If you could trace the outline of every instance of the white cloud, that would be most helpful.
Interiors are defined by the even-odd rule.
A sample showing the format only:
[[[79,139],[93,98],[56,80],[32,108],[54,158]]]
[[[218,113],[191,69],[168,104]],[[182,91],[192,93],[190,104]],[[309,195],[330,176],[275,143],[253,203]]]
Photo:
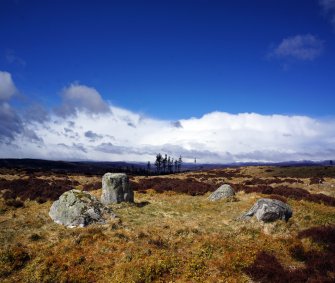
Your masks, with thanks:
[[[12,141],[15,137],[15,135],[21,132],[23,128],[21,120],[17,114],[11,107],[7,102],[1,102],[0,100],[0,144],[3,142],[7,142]]]
[[[10,99],[17,91],[17,90],[13,81],[10,73],[4,71],[0,71],[0,101],[5,101]]]
[[[325,120],[302,116],[270,115],[262,115],[255,113],[232,114],[223,112],[211,112],[199,118],[182,119],[177,122],[149,118],[134,112],[107,104],[96,90],[82,85],[79,88],[92,93],[100,100],[99,105],[104,105],[103,111],[89,111],[85,103],[91,99],[86,99],[83,108],[83,98],[76,92],[72,97],[72,92],[66,89],[65,93],[71,97],[72,109],[76,114],[69,120],[67,115],[60,116],[56,113],[50,113],[48,119],[42,122],[37,119],[28,121],[24,124],[17,120],[18,126],[24,129],[11,136],[14,142],[8,143],[0,141],[0,157],[25,157],[51,159],[75,159],[113,161],[144,161],[153,160],[156,153],[168,154],[176,158],[181,154],[185,160],[193,161],[196,156],[198,162],[236,162],[259,161],[314,160],[335,159],[335,119]],[[7,107],[6,119],[15,121],[18,117]],[[11,132],[8,126],[5,130],[7,134]],[[77,100],[80,107],[75,106]],[[78,84],[69,88],[75,87],[76,91]]]
[[[334,27],[335,29],[335,0],[320,0],[319,2],[322,8],[326,15],[328,15],[332,24]]]
[[[181,120],[182,127],[175,127],[171,121],[164,121],[143,117],[139,114],[112,106],[109,114],[91,115],[84,111],[79,111],[76,117],[73,117],[74,126],[71,133],[65,130],[68,124],[67,119],[52,115],[50,121],[43,124],[35,122],[27,126],[39,137],[43,139],[43,144],[17,139],[15,151],[7,150],[8,145],[4,144],[0,145],[1,157],[31,157],[53,159],[123,160],[130,161],[143,161],[152,160],[154,155],[159,152],[178,157],[180,154],[190,161],[195,157],[201,162],[267,161],[276,161],[310,159],[314,160],[323,159],[335,159],[335,121],[323,121],[304,116],[262,115],[254,113],[232,114],[220,112],[209,113],[200,118],[193,118]],[[128,127],[129,120],[137,127]],[[100,138],[87,138],[92,136]]]
[[[41,138],[37,137],[36,133],[28,128],[26,128],[24,122],[17,111],[10,105],[9,101],[12,96],[17,93],[17,89],[13,81],[10,73],[6,72],[0,71],[0,147],[1,149],[1,144],[5,144],[10,147],[17,148],[13,142],[18,142],[18,138],[34,143],[37,142],[43,142]],[[37,113],[35,110],[35,116]]]
[[[109,111],[109,107],[107,103],[103,100],[101,96],[96,89],[83,85],[78,84],[74,83],[68,87],[64,88],[61,95],[63,100],[61,107],[57,109],[57,113],[62,116],[66,116],[75,115],[79,111],[85,111],[94,114],[105,113]]]
[[[14,138],[16,134],[20,133],[23,129],[21,120],[15,111],[8,102],[13,95],[17,92],[17,90],[13,81],[10,73],[2,71],[0,71],[0,143],[7,143],[11,142]]]
[[[322,40],[321,40],[315,36],[310,34],[304,35],[298,35],[286,38],[283,39],[280,44],[272,49],[268,57],[273,57],[283,59],[294,59],[304,61],[313,61],[322,54],[324,48],[324,44]]]

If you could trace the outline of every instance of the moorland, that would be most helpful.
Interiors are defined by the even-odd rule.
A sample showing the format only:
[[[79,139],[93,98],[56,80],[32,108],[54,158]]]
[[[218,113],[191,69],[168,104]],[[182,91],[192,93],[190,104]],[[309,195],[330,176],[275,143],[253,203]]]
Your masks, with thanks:
[[[246,166],[185,172],[160,176],[130,176],[131,184],[135,192],[135,203],[112,204],[112,209],[119,216],[103,225],[92,225],[82,228],[67,228],[53,222],[48,215],[51,204],[64,192],[74,188],[87,191],[100,198],[101,193],[101,174],[73,172],[57,172],[45,170],[27,170],[23,167],[17,168],[0,168],[0,282],[335,282],[335,166],[329,166]],[[248,221],[240,221],[239,217],[261,197],[278,199],[289,204],[294,214],[287,222],[281,221],[262,223],[253,218]],[[237,193],[234,198],[212,202],[207,197],[222,184],[230,184]]]

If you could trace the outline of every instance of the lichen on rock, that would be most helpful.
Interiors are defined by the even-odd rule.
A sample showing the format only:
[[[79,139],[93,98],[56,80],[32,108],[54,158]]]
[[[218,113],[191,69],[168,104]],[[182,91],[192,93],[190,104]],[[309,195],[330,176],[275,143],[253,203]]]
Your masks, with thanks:
[[[51,207],[49,212],[49,216],[57,223],[69,227],[83,227],[93,223],[104,224],[108,218],[114,218],[115,216],[111,209],[104,206],[97,198],[85,191],[75,190],[71,190],[62,194],[59,199],[54,202]]]
[[[233,197],[235,194],[234,190],[230,185],[226,184],[225,184],[221,186],[215,191],[210,195],[208,199],[211,201],[216,201],[221,199]]]
[[[134,202],[134,194],[132,189],[129,183],[129,180],[127,175],[123,173],[106,173],[102,178],[102,191],[101,202],[106,205],[115,203],[128,202]]]
[[[264,222],[272,222],[278,220],[283,220],[288,221],[288,219],[292,217],[293,212],[289,205],[281,201],[275,199],[271,199],[263,198],[257,201],[252,208],[241,217],[242,220],[248,219],[255,215],[258,220]]]

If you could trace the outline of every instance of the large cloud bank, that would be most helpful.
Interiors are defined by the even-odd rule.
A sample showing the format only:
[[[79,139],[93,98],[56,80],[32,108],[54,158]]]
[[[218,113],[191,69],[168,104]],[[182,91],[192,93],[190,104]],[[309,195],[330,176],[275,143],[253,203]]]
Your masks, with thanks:
[[[185,161],[192,161],[195,157],[200,162],[236,162],[259,161],[274,162],[292,160],[316,160],[335,159],[335,119],[316,119],[305,116],[263,115],[252,113],[231,114],[223,112],[215,112],[209,113],[199,118],[192,118],[175,121],[158,120],[114,106],[105,101],[96,89],[80,84],[72,84],[62,90],[62,103],[53,111],[47,111],[41,107],[36,107],[30,112],[19,113],[10,106],[9,101],[15,87],[11,79],[5,76],[5,80],[9,86],[6,92],[2,95],[3,99],[0,103],[0,158],[36,158],[64,160],[135,161],[144,161],[153,160],[156,153],[166,153],[174,157],[183,156]]]

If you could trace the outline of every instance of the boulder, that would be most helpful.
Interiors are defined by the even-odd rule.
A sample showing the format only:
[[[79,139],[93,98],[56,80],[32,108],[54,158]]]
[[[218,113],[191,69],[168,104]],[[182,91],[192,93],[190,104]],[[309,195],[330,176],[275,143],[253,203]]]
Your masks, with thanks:
[[[230,185],[226,184],[225,184],[221,186],[215,191],[210,195],[208,199],[211,201],[216,201],[225,198],[233,197],[235,194],[234,190]]]
[[[283,220],[288,221],[288,220],[292,215],[292,211],[289,205],[281,201],[275,199],[271,199],[264,198],[257,200],[257,201],[251,209],[242,216],[242,219],[248,219],[255,215],[258,220],[264,222],[272,222],[280,219]]]
[[[130,187],[129,180],[126,174],[122,173],[106,173],[102,178],[102,191],[101,202],[106,205],[113,203],[130,202],[134,202],[134,196],[132,188]]]
[[[78,190],[71,190],[62,194],[57,201],[54,202],[51,207],[49,212],[49,216],[57,223],[71,228],[76,227],[83,227],[93,223],[104,224],[107,219],[115,216],[115,215],[110,208],[106,208],[98,199],[87,192]]]

